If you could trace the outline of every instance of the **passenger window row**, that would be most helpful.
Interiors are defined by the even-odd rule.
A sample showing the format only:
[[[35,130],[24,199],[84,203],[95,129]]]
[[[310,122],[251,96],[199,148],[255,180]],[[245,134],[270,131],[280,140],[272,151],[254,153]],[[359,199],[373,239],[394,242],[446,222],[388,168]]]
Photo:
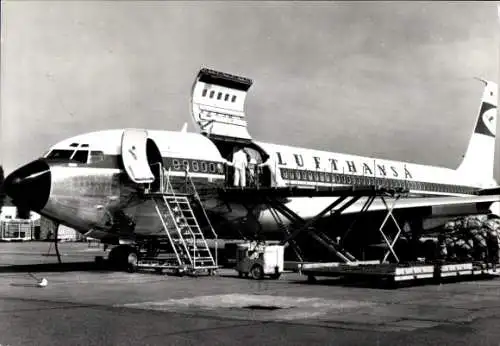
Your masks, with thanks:
[[[230,96],[231,98],[231,100],[230,100],[233,104],[236,100],[236,95],[231,95],[227,93],[225,94],[221,93],[223,92],[218,92],[216,98],[217,96],[217,100],[221,100],[223,95],[224,95],[224,101],[229,101]],[[207,95],[207,93],[209,95],[208,97],[210,98],[214,98],[215,96],[215,92],[216,91],[212,90],[208,93],[208,91],[209,90],[205,89],[202,92],[202,97],[207,97]]]
[[[470,194],[474,193],[477,189],[473,187],[445,184],[441,184],[406,180],[386,178],[374,177],[322,172],[304,170],[286,169],[282,168],[281,171],[282,178],[286,180],[292,180],[313,182],[326,183],[346,184],[359,185],[377,185],[385,187],[398,188],[406,188],[410,190],[414,190],[440,192]]]

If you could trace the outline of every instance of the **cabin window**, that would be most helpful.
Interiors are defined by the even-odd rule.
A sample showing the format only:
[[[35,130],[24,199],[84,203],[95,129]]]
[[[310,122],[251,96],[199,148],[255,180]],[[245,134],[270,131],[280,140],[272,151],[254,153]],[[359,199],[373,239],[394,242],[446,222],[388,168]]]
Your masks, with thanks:
[[[199,172],[199,162],[195,160],[193,161],[192,162],[192,171],[195,172]]]
[[[202,94],[203,97],[205,97],[207,93],[207,89],[203,89]]]
[[[209,97],[212,98],[214,97],[215,92],[212,90],[210,93]]]
[[[229,98],[229,94],[225,94],[224,101],[228,101]]]
[[[70,147],[78,147],[78,143],[72,143],[71,142]]]
[[[101,151],[92,151],[90,152],[89,163],[94,163],[105,160],[104,159],[104,153]]]
[[[74,155],[72,158],[72,160],[82,163],[86,164],[88,159],[88,151],[86,150],[78,150]]]
[[[281,172],[282,178],[287,179],[289,178],[288,170],[286,169],[281,169]]]
[[[236,101],[236,97],[234,94],[231,99],[231,102],[235,103],[234,102]]]
[[[217,96],[217,100],[220,100],[222,96],[222,94],[220,91]]]

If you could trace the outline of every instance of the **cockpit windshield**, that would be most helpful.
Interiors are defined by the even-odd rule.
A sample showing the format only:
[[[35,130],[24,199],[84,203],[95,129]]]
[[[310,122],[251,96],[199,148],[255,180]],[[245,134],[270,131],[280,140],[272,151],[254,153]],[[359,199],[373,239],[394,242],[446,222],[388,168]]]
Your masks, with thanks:
[[[52,159],[61,159],[70,160],[70,159],[81,163],[85,163],[86,164],[88,160],[88,150],[80,150],[74,151],[76,150],[55,149],[50,152],[46,157]]]
[[[56,159],[70,159],[70,158],[75,150],[63,150],[55,149],[57,150],[53,150],[45,157],[49,158]]]

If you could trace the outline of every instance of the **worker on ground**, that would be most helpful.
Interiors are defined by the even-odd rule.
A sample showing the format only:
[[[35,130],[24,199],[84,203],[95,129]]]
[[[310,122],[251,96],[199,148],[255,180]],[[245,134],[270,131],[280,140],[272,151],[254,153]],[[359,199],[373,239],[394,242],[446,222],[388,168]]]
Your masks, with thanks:
[[[274,158],[270,155],[266,161],[258,165],[258,167],[266,167],[268,168],[270,172],[271,182],[270,181],[271,187],[276,187],[285,186],[285,182],[284,181],[278,173],[277,175],[277,162],[275,158]]]
[[[245,152],[241,148],[237,147],[234,150],[233,155],[232,162],[226,161],[227,164],[234,167],[234,175],[233,186],[238,187],[246,187],[246,170],[248,165],[247,156]]]

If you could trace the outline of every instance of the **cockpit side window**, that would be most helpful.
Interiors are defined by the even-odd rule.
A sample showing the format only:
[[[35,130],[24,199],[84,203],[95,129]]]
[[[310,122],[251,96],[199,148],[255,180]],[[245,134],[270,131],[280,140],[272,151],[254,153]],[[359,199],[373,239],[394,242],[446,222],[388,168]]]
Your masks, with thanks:
[[[104,160],[104,153],[101,151],[92,151],[91,150],[90,155],[89,163],[95,163]]]
[[[88,151],[86,150],[78,150],[74,155],[72,159],[72,160],[80,162],[85,164],[87,163],[88,155]]]

